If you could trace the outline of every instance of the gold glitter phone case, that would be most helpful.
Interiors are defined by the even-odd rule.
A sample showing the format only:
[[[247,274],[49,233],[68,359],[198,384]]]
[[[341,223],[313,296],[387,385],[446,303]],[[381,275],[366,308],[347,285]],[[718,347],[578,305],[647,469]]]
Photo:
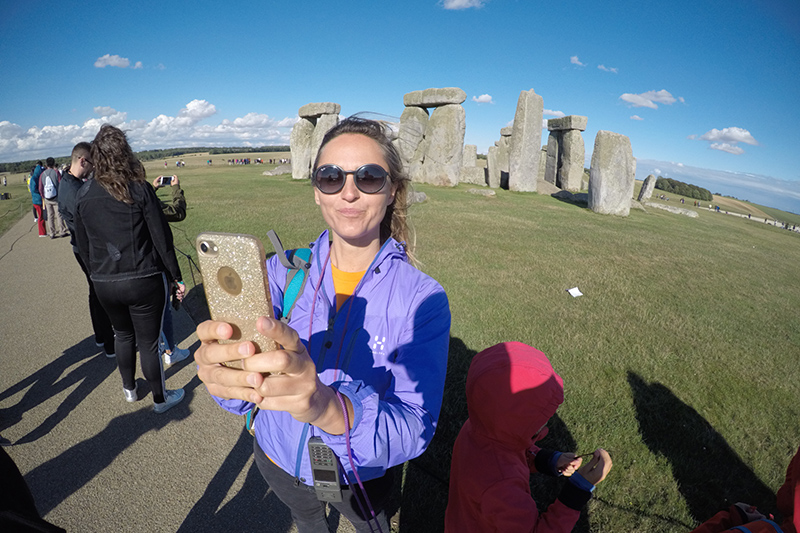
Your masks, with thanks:
[[[256,320],[261,316],[273,317],[273,311],[270,298],[264,246],[259,239],[251,235],[227,233],[205,232],[197,236],[196,247],[207,301],[212,320],[228,322],[233,326],[234,332],[230,340],[219,342],[238,342],[249,340],[255,344],[257,353],[279,349],[277,343],[259,333],[256,327]],[[240,361],[225,364],[232,367],[241,368]]]

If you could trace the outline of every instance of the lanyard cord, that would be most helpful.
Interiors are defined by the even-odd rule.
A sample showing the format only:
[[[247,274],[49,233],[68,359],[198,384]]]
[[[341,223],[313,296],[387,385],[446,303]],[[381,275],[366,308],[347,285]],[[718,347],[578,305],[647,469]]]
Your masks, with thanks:
[[[371,513],[371,519],[366,513],[363,505],[352,483],[349,479],[345,472],[344,474],[350,488],[360,508],[362,514],[366,519],[371,532],[375,532],[370,521],[374,519],[379,533],[383,533],[366,491],[361,480],[354,463],[350,441],[350,424],[347,409],[343,397],[337,389],[335,392],[343,411],[345,426],[345,437],[348,459],[352,470],[363,495],[365,502]],[[325,260],[320,271],[320,277],[315,287],[310,314],[309,322],[308,341],[310,347],[313,330],[313,326],[314,314],[318,293],[324,277],[324,273],[331,255],[331,249],[329,245],[329,250]],[[338,372],[338,366],[344,339],[355,295],[355,291],[350,297],[350,301],[347,313],[334,368],[334,372]]]
[[[370,511],[371,517],[367,515],[351,481],[347,478],[348,484],[360,507],[363,516],[367,518],[367,523],[370,528],[370,531],[374,533],[374,529],[372,527],[371,520],[375,520],[375,524],[378,528],[378,532],[383,533],[366,491],[355,467],[350,444],[349,427],[349,418],[347,409],[343,398],[340,392],[336,390],[336,395],[342,408],[345,424],[345,437],[349,463],[356,479],[357,483],[361,490],[366,504]]]

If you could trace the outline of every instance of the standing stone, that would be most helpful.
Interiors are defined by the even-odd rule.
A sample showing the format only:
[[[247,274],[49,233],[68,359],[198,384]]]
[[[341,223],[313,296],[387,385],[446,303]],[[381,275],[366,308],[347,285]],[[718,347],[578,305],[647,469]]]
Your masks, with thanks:
[[[641,202],[644,200],[650,199],[654,190],[656,181],[656,177],[650,173],[646,178],[638,196],[638,201]]]
[[[500,170],[500,188],[508,190],[509,188],[509,139],[512,137],[503,135],[498,144],[498,166]]]
[[[477,145],[465,144],[463,150],[463,154],[462,163],[464,168],[475,167],[477,166]]]
[[[632,195],[634,187],[636,162],[633,156],[629,137],[608,131],[600,130],[597,134],[592,155],[588,193],[588,207],[596,213],[623,216],[629,216]]]
[[[398,138],[394,143],[399,152],[405,168],[410,172],[414,162],[421,165],[422,159],[415,161],[415,155],[420,144],[423,140],[429,119],[428,113],[424,108],[416,107],[406,107],[400,117],[400,124]]]
[[[522,91],[519,98],[513,126],[509,155],[509,190],[532,192],[536,191],[536,180],[538,172],[541,138],[543,107],[543,99],[532,90]]]
[[[583,175],[585,156],[585,151],[583,138],[580,130],[576,129],[571,129],[562,133],[560,145],[561,147],[559,155],[561,160],[558,171],[557,183],[560,188],[572,192],[579,192]]]
[[[537,178],[537,191],[538,189],[538,183],[546,182],[545,176],[546,172],[547,158],[547,145],[544,145],[540,152],[539,164],[539,168]]]
[[[338,123],[338,114],[323,114],[318,119],[311,139],[310,160],[310,164],[313,165],[325,134]]]
[[[558,166],[559,138],[560,133],[556,131],[551,131],[548,137],[546,152],[545,181],[554,185],[556,185]]]
[[[500,188],[501,173],[499,165],[498,156],[499,148],[496,146],[490,146],[488,150],[487,160],[488,180],[488,186],[492,188]]]
[[[422,182],[436,185],[453,186],[458,184],[462,165],[463,151],[463,144],[465,132],[465,110],[460,104],[448,104],[436,108],[430,117],[426,131],[424,144],[426,149],[422,169]]]
[[[291,162],[292,166],[292,175],[293,179],[306,179],[310,178],[311,153],[311,144],[315,126],[313,122],[306,118],[301,118],[293,127],[290,137]]]

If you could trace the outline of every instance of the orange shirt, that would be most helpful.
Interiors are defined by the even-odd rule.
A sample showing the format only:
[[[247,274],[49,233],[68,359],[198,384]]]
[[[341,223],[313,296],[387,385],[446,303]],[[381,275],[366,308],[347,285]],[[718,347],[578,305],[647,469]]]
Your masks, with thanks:
[[[331,263],[332,275],[336,297],[336,303],[337,313],[343,304],[353,293],[366,271],[354,272],[348,272],[342,271],[337,268]]]

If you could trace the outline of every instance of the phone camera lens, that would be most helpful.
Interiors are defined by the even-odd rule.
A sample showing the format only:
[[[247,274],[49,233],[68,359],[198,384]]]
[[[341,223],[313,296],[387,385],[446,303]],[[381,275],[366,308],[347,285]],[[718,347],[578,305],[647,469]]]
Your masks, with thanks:
[[[208,244],[206,242],[202,242],[200,245],[200,248],[201,252],[206,253],[208,252],[209,248]]]

